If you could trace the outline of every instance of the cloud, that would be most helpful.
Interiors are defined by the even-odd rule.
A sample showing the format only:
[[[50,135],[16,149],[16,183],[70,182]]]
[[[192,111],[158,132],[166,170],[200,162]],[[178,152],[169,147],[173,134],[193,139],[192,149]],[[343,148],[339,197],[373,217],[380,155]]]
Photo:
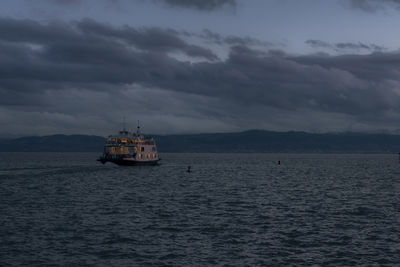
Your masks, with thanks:
[[[333,44],[332,46],[331,44],[320,40],[310,39],[305,42],[305,43],[315,48],[333,48]]]
[[[49,0],[49,2],[50,2],[61,5],[71,5],[78,4],[82,3],[82,0]]]
[[[202,11],[211,11],[222,8],[222,7],[227,6],[234,8],[236,7],[236,1],[234,0],[153,0],[156,2],[164,3],[172,7],[177,7],[194,9]]]
[[[398,9],[400,6],[400,1],[398,0],[349,0],[351,5],[353,8],[357,8],[368,12],[374,12],[380,9],[384,9],[385,7],[392,6]]]
[[[284,46],[284,44],[278,44],[270,42],[257,39],[252,37],[246,36],[239,36],[231,35],[225,36],[218,33],[216,33],[208,29],[204,29],[201,34],[191,34],[213,43],[221,45],[223,44],[235,46],[234,45],[250,46],[273,47],[280,46]]]
[[[194,45],[188,44],[179,37],[181,35],[177,31],[170,29],[164,29],[155,27],[151,28],[146,28],[136,29],[127,25],[119,29],[108,25],[98,23],[90,19],[86,19],[76,24],[77,28],[87,35],[95,35],[106,38],[110,38],[110,37],[122,40],[129,43],[142,50],[162,52],[161,53],[178,51],[182,52],[191,57],[198,57],[210,60],[216,60],[219,58],[209,49]]]
[[[31,20],[17,20],[0,18],[0,29],[1,39],[7,41],[16,42],[19,44],[26,42],[45,46],[49,49],[55,49],[72,48],[72,46],[80,46],[81,50],[86,46],[88,50],[90,46],[99,50],[101,45],[115,45],[117,49],[127,48],[126,44],[129,44],[138,49],[146,51],[156,51],[160,53],[173,52],[182,52],[189,56],[203,58],[216,61],[217,57],[211,50],[187,43],[178,37],[178,33],[172,29],[150,28],[145,28],[137,29],[127,26],[116,28],[109,25],[98,23],[91,19],[87,19],[77,22],[73,25],[68,25],[63,23],[57,22],[46,25],[41,24]],[[71,56],[75,55],[80,56],[74,52]],[[103,49],[114,49],[105,47]],[[81,51],[86,52],[90,53],[90,51]]]
[[[386,48],[385,47],[374,44],[365,44],[360,42],[356,43],[348,42],[335,43],[333,44],[319,40],[311,39],[304,42],[314,48],[324,49],[328,50],[332,50],[336,52],[343,53],[351,53],[366,52],[370,53],[375,52],[382,52],[386,50]]]
[[[157,4],[161,4],[166,7],[171,8],[183,8],[195,10],[205,12],[209,12],[213,11],[227,7],[231,8],[235,11],[237,4],[236,0],[134,0],[131,2],[135,2],[143,1],[152,2]],[[88,1],[82,0],[43,0],[51,4],[58,5],[62,7],[76,5],[80,5]],[[101,1],[97,1],[101,3],[100,4],[105,2],[112,5],[121,4],[125,1],[117,0],[103,0]]]
[[[213,51],[206,47],[184,41],[181,33],[172,29],[150,28],[116,27],[91,20],[83,20],[70,23],[55,22],[43,24],[30,20],[18,20],[2,18],[0,24],[0,104],[3,115],[0,119],[0,125],[8,125],[13,119],[16,125],[14,130],[27,133],[50,133],[55,129],[71,132],[109,132],[107,126],[120,119],[125,114],[135,114],[136,119],[145,118],[149,125],[148,131],[158,132],[223,131],[259,128],[278,130],[300,130],[317,131],[358,129],[369,130],[384,128],[395,131],[400,112],[400,53],[382,53],[363,55],[322,56],[317,55],[291,56],[275,50],[260,49],[238,42],[231,46],[226,60],[218,60]],[[188,57],[202,58],[201,62],[189,62],[174,53],[182,53]],[[195,129],[196,121],[202,126]],[[92,130],[87,129],[92,121]],[[27,120],[36,124],[23,123]],[[321,45],[316,41],[311,44]]]

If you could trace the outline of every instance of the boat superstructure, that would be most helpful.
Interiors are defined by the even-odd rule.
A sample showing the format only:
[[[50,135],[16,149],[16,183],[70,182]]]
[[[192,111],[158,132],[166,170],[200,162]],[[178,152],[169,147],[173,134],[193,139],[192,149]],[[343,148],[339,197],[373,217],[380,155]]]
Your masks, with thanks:
[[[104,164],[107,162],[111,162],[120,165],[156,165],[160,159],[158,155],[156,144],[153,138],[145,138],[145,136],[140,133],[140,127],[138,123],[137,132],[135,133],[129,132],[123,126],[123,130],[116,135],[110,135],[107,139],[104,148],[103,155],[97,160]]]

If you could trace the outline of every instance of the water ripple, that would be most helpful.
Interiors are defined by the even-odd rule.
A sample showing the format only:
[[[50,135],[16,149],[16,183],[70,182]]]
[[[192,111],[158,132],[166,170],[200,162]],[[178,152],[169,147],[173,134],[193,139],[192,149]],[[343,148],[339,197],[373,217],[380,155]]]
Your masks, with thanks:
[[[0,266],[51,266],[55,265],[88,266],[279,266],[339,266],[358,265],[362,266],[379,265],[394,266],[400,263],[400,208],[399,179],[400,167],[394,155],[296,155],[274,154],[163,154],[163,165],[156,167],[127,168],[107,164],[102,165],[95,161],[96,153],[0,153]],[[186,173],[186,167],[192,165],[193,173]]]

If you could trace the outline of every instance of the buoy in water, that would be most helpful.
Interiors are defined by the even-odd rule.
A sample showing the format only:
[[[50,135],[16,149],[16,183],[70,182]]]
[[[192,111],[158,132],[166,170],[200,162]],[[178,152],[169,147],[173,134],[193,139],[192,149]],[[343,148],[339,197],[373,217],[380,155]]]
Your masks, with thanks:
[[[192,172],[191,167],[192,166],[188,166],[187,171],[188,173]]]
[[[281,165],[281,161],[279,159],[278,161],[278,165]]]

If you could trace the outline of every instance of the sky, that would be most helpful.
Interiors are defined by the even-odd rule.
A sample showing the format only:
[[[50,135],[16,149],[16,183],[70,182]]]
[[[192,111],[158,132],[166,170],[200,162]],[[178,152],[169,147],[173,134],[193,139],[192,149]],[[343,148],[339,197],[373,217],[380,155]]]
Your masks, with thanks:
[[[397,29],[400,24],[400,0],[34,0],[3,0],[0,12],[0,137],[12,137],[34,135],[71,134],[109,135],[120,129],[123,116],[128,129],[135,129],[138,119],[145,133],[160,134],[174,134],[232,132],[259,129],[276,131],[337,132],[400,133],[400,36]]]

